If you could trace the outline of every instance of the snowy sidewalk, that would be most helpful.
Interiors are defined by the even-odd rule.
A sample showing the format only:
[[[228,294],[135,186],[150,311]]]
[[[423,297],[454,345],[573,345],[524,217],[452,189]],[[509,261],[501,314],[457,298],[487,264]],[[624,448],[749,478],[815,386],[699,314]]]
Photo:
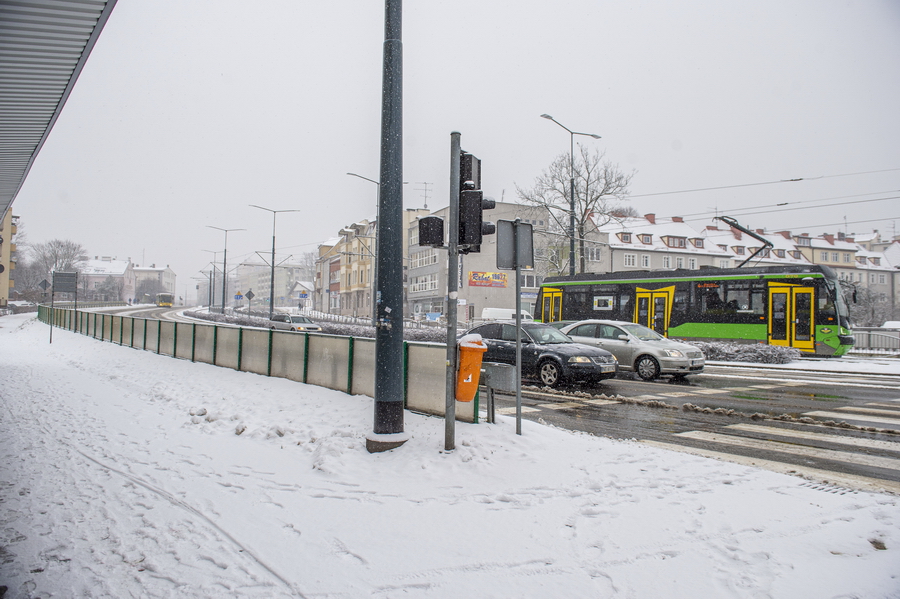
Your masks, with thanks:
[[[9,587],[5,599],[40,597],[351,597],[668,598],[900,598],[900,500],[894,496],[839,489],[757,469],[523,422],[524,436],[515,436],[514,420],[501,417],[496,425],[457,425],[457,451],[443,453],[443,420],[406,413],[410,442],[395,451],[369,455],[364,442],[373,416],[371,399],[136,351],[56,329],[48,345],[48,328],[27,314],[0,318],[0,584]]]

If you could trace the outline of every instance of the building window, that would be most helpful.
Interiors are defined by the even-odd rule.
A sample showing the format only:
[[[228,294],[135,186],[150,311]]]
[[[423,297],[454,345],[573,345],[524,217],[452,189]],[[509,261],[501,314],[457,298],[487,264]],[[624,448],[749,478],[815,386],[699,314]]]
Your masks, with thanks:
[[[645,244],[651,244],[652,242],[652,235],[648,234],[641,234],[640,237],[641,242]]]
[[[619,236],[620,240],[624,243],[631,243],[631,233],[620,233]]]
[[[775,251],[775,255],[780,258],[784,258],[785,256],[785,250],[783,249],[776,249]]]
[[[703,239],[695,239],[694,238],[693,243],[696,248],[702,248],[704,247],[704,243]]]
[[[585,250],[585,255],[587,260],[592,261],[601,261],[602,258],[601,253],[601,248],[597,247],[586,247]]]
[[[733,248],[736,255],[743,255],[745,252],[745,248],[742,246],[736,246]]]
[[[412,277],[409,288],[410,292],[419,292],[436,290],[438,285],[438,277],[437,273],[433,273],[417,277]]]
[[[719,262],[719,268],[729,268],[730,264],[730,261],[726,259],[720,259]]]
[[[876,281],[876,274],[874,273],[870,273],[869,280],[870,283],[875,283]]]
[[[645,254],[641,256],[641,267],[649,269],[650,267],[650,255]]]
[[[697,268],[697,260],[694,258],[689,258],[688,261],[688,268],[692,270],[696,270]]]
[[[671,263],[672,265],[671,256],[663,256],[663,268],[670,269],[672,268]]]
[[[542,278],[536,275],[522,274],[522,288],[538,288],[542,282]]]
[[[438,254],[437,250],[433,248],[430,248],[426,250],[413,253],[410,260],[410,268],[418,268],[438,263]]]
[[[797,239],[796,237],[797,245],[802,246],[809,246],[811,245],[811,241],[809,237],[798,237]]]
[[[852,255],[849,253],[844,253],[843,256],[843,262],[846,263],[851,263],[852,261]]]
[[[820,254],[820,259],[823,261],[828,261],[828,257],[829,253],[826,251],[822,251]]]
[[[880,258],[876,257],[872,257],[871,260],[873,265],[880,266]]]
[[[879,274],[878,277],[878,283],[881,284],[886,284],[886,275],[884,274]]]
[[[839,256],[838,252],[832,252],[831,255],[831,262],[838,262],[839,260]]]
[[[666,237],[664,239],[667,246],[677,248],[682,248],[686,247],[686,238],[682,237]]]
[[[418,245],[419,239],[419,230],[418,223],[417,223],[409,229],[409,245],[412,246]]]
[[[635,267],[637,258],[636,254],[624,254],[624,267]]]

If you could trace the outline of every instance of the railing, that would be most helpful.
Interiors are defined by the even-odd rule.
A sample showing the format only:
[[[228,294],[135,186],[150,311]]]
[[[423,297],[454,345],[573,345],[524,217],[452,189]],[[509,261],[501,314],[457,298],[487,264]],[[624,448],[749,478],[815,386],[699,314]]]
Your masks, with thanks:
[[[892,329],[858,328],[854,328],[852,332],[854,339],[854,345],[851,351],[862,353],[900,353],[900,330]]]
[[[374,397],[375,363],[375,340],[371,339],[310,333],[255,329],[212,324],[175,322],[40,306],[37,318],[54,326],[105,341],[162,355],[320,386],[350,394],[359,394]],[[442,416],[445,410],[446,348],[440,344],[404,341],[404,405],[408,410]],[[475,401],[456,403],[456,418],[461,421],[478,423],[478,397]]]

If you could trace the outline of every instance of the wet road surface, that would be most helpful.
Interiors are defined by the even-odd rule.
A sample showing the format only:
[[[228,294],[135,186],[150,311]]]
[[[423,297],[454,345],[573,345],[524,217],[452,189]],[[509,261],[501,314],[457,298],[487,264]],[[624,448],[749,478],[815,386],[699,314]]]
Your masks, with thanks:
[[[568,394],[527,392],[523,398],[522,418],[544,421],[560,427],[619,439],[636,439],[657,446],[749,464],[843,486],[900,493],[900,376],[864,375],[751,368],[708,366],[707,371],[682,384],[663,379],[652,382],[616,378],[589,389],[569,387]],[[514,395],[497,395],[497,413],[515,416]]]

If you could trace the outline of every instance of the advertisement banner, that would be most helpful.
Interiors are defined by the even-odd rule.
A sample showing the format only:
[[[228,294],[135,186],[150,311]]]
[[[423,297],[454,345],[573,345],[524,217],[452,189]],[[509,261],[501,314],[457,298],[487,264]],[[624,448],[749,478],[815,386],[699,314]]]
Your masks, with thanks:
[[[507,273],[499,272],[481,272],[469,271],[469,286],[476,287],[484,287],[507,288]]]

